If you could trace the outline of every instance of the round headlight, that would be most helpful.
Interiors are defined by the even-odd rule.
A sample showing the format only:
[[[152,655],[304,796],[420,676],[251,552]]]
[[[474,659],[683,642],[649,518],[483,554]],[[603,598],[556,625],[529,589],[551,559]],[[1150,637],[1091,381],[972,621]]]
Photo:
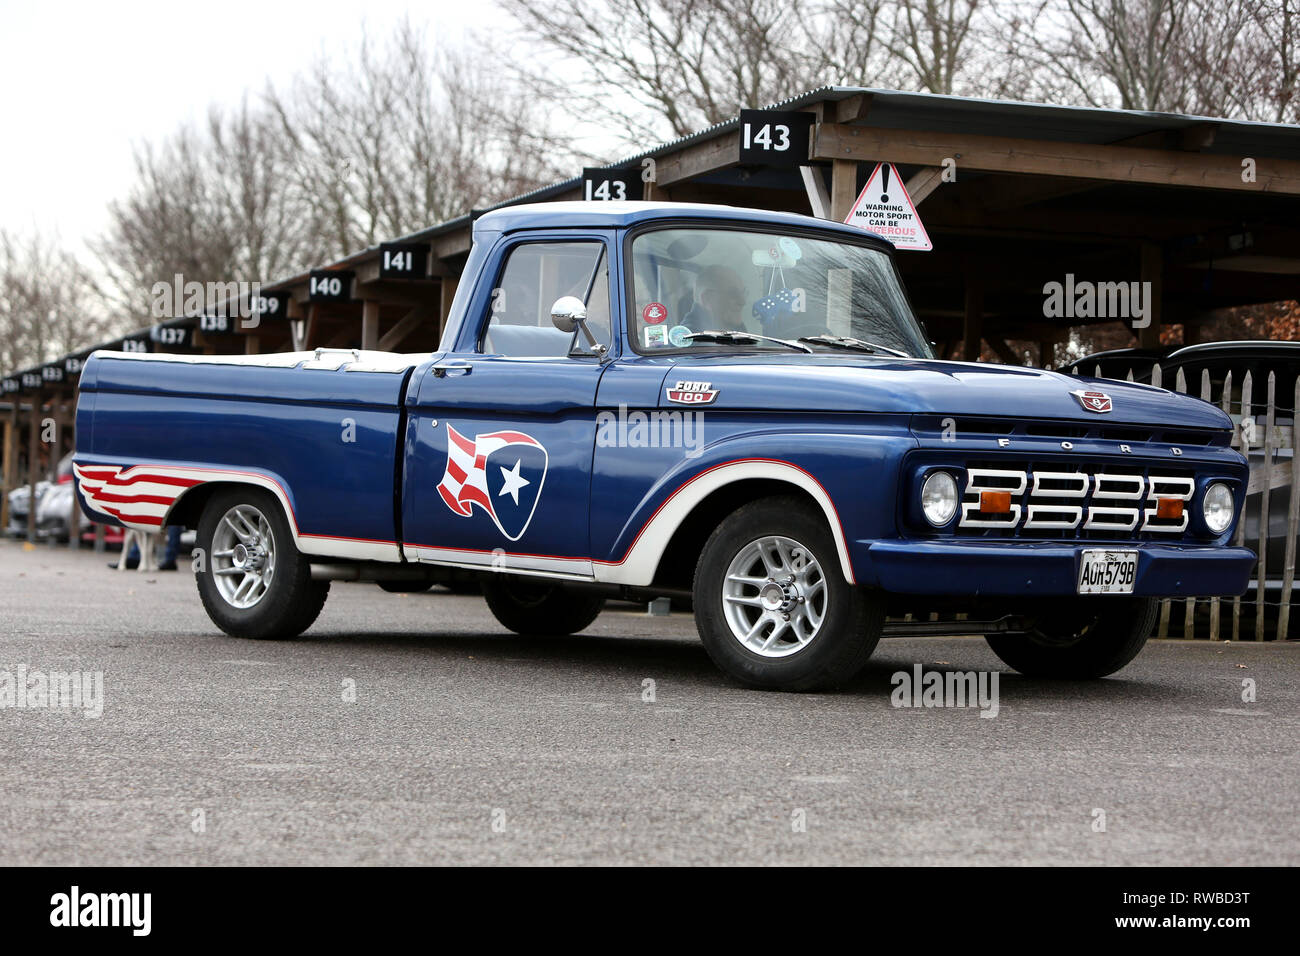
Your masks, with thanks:
[[[1234,504],[1231,488],[1223,482],[1213,482],[1205,490],[1202,511],[1206,526],[1213,534],[1221,534],[1231,525],[1234,514]]]
[[[926,519],[934,526],[941,527],[949,523],[955,515],[958,504],[957,482],[949,472],[937,471],[929,475],[924,482],[921,493],[921,506]]]

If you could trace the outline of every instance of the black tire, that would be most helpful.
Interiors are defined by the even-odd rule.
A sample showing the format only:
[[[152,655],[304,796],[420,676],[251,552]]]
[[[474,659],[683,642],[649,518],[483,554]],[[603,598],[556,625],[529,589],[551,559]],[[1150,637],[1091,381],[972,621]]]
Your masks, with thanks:
[[[218,492],[208,501],[200,520],[196,542],[206,559],[201,570],[195,576],[200,595],[209,617],[220,629],[234,637],[270,640],[290,639],[298,636],[314,622],[323,607],[329,591],[329,581],[312,581],[309,561],[295,547],[289,527],[278,500],[265,490],[250,485]],[[238,506],[250,506],[265,516],[273,543],[274,563],[273,572],[259,600],[250,607],[238,607],[223,596],[216,582],[218,564],[225,564],[227,559],[217,557],[213,545],[218,526],[229,511]]]
[[[568,635],[582,631],[594,621],[605,605],[605,598],[601,595],[572,588],[546,579],[522,576],[500,575],[482,580],[482,592],[490,610],[500,624],[512,631],[525,636]]]
[[[1027,677],[1077,680],[1101,678],[1119,671],[1138,655],[1154,629],[1158,614],[1158,600],[1149,598],[1092,597],[1060,603],[1050,619],[1044,617],[1032,633],[987,635],[985,640],[1003,662]]]
[[[694,583],[694,605],[697,630],[711,659],[725,673],[749,687],[789,691],[809,691],[835,688],[850,680],[863,668],[879,640],[884,619],[882,601],[844,579],[836,546],[823,516],[797,498],[773,497],[746,504],[723,520],[706,542],[697,564]],[[821,613],[820,624],[803,646],[778,657],[763,655],[745,645],[729,623],[723,595],[729,567],[761,539],[782,537],[811,552],[825,591],[808,590],[811,598],[802,596],[797,583],[785,596],[796,603],[789,610],[798,625],[799,605],[809,606],[808,614]],[[769,630],[765,623],[762,632],[774,638],[781,610],[758,607],[740,613],[754,616],[754,623],[771,613]],[[767,586],[753,585],[759,598]],[[796,562],[807,560],[792,552]]]

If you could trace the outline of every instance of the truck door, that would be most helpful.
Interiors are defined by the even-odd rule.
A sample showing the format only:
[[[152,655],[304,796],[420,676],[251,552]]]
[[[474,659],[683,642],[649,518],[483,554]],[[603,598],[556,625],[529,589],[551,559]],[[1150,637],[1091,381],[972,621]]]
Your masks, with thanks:
[[[501,263],[492,282],[476,286],[458,349],[442,354],[423,378],[409,420],[403,502],[403,536],[409,559],[502,570],[590,576],[589,497],[596,424],[596,393],[604,365],[582,334],[560,332],[551,322],[552,305],[562,296],[575,296],[587,303],[588,327],[605,350],[613,347],[610,270],[611,233],[598,231],[558,235],[550,232],[515,237],[493,262]]]

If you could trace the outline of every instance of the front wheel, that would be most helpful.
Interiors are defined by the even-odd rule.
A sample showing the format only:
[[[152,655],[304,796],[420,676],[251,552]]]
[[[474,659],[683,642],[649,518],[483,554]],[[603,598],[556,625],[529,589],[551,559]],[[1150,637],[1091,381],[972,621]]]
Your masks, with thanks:
[[[202,513],[196,543],[206,560],[195,576],[202,602],[214,624],[232,636],[257,639],[288,639],[298,636],[312,624],[321,611],[329,590],[329,581],[312,581],[309,561],[296,548],[279,502],[267,491],[249,486],[216,493]]]
[[[844,579],[834,541],[823,517],[797,499],[780,497],[756,501],[735,511],[718,526],[705,545],[698,562],[694,585],[694,606],[698,632],[712,660],[723,671],[743,684],[764,689],[804,691],[832,688],[846,682],[862,669],[879,640],[883,621],[882,604]]]
[[[986,641],[995,654],[1005,663],[1027,677],[1063,679],[1092,679],[1107,676],[1123,668],[1137,656],[1153,631],[1158,616],[1158,600],[1149,598],[1094,597],[1061,602],[1050,617],[1042,617],[1030,633],[987,635]]]
[[[542,635],[569,635],[583,630],[593,622],[604,607],[605,599],[600,595],[573,589],[544,579],[505,575],[482,579],[482,592],[490,610],[499,622],[511,631],[525,636]]]

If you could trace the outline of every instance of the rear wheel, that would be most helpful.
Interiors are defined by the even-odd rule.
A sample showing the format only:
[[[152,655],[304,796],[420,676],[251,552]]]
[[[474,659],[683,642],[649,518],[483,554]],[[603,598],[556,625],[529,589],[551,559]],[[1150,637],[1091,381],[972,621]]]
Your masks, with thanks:
[[[1104,677],[1120,670],[1136,657],[1153,631],[1158,613],[1157,599],[1100,597],[1060,603],[1050,618],[1041,619],[1031,633],[987,635],[986,642],[1002,661],[1025,676],[1062,679],[1087,679]]]
[[[569,635],[583,630],[593,622],[604,607],[605,599],[599,595],[573,589],[546,579],[503,575],[482,580],[482,592],[492,613],[503,626],[520,635]]]
[[[267,491],[249,486],[218,492],[208,503],[201,518],[196,543],[207,558],[195,578],[203,604],[213,622],[231,636],[259,639],[288,639],[298,636],[316,620],[328,595],[329,581],[312,581],[309,561],[297,550],[279,502]]]
[[[740,508],[721,523],[706,543],[697,566],[694,588],[694,606],[698,632],[711,658],[724,672],[743,683],[757,688],[804,691],[835,687],[849,680],[862,669],[878,642],[883,621],[881,603],[844,579],[835,543],[823,518],[797,499],[781,497],[761,500]]]

